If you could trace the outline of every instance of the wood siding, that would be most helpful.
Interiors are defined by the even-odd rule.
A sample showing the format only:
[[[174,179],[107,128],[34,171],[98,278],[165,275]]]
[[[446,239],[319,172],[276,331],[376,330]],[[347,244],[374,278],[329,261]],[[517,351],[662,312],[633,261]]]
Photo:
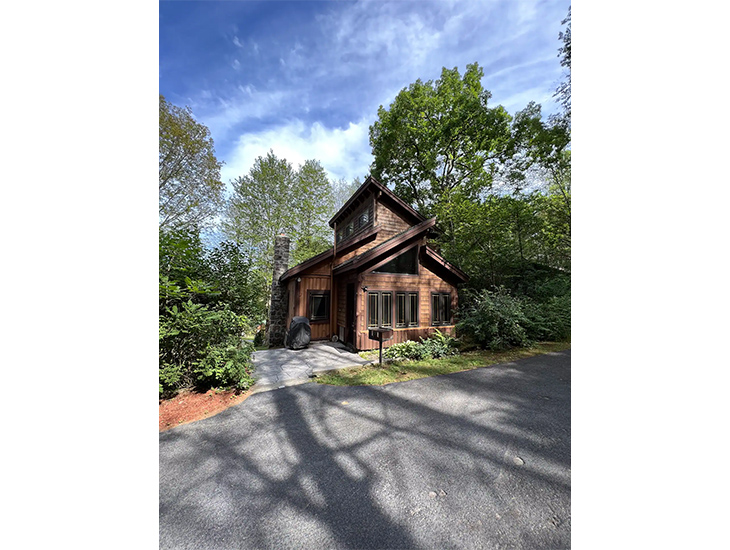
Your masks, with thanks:
[[[422,337],[426,338],[437,328],[448,335],[454,333],[453,314],[458,304],[456,281],[445,269],[423,254],[419,254],[419,275],[371,273],[372,269],[386,260],[388,254],[379,260],[369,261],[360,268],[339,275],[335,280],[335,287],[330,294],[331,305],[330,318],[327,322],[316,322],[311,324],[313,340],[329,339],[334,334],[340,337],[347,336],[346,323],[347,283],[355,284],[355,346],[360,350],[377,349],[378,343],[368,339],[367,322],[367,294],[361,290],[364,285],[371,291],[418,292],[418,327],[394,328],[394,337],[391,341],[384,343],[385,347],[408,340],[418,341]],[[372,219],[379,232],[369,240],[344,254],[338,254],[334,260],[335,265],[361,254],[383,242],[409,229],[413,224],[390,208],[391,199],[382,201],[371,195],[363,200],[362,205],[371,200],[373,211]],[[332,261],[331,256],[303,270],[298,276],[288,281],[289,302],[287,328],[293,316],[307,316],[307,295],[310,290],[330,290]],[[451,293],[451,324],[431,327],[431,294],[435,293]],[[425,236],[397,247],[401,252],[415,241],[421,246],[426,246]],[[393,302],[393,322],[395,325],[396,298],[394,293]]]
[[[290,301],[289,310],[289,316],[287,320],[287,328],[291,323],[291,319],[296,316],[307,316],[307,299],[308,291],[313,290],[330,290],[330,279],[329,274],[325,275],[308,274],[300,276],[301,282],[294,279],[288,283]],[[330,330],[330,321],[323,322],[311,322],[311,336],[312,340],[317,340],[328,339],[331,337]]]
[[[419,327],[394,328],[394,335],[392,340],[383,344],[384,349],[390,345],[408,340],[418,341],[420,337],[426,338],[436,329],[448,334],[453,334],[454,324],[435,326],[431,326],[431,293],[451,293],[451,310],[453,323],[453,314],[458,304],[458,294],[455,286],[447,282],[423,265],[419,256],[419,275],[403,275],[366,273],[361,276],[361,285],[367,286],[369,291],[418,292],[419,310],[418,315]],[[359,314],[357,320],[357,348],[361,350],[378,349],[378,343],[368,339],[367,320],[367,294],[358,288],[357,308]],[[396,301],[394,295],[393,304],[393,321],[395,324],[395,305]]]

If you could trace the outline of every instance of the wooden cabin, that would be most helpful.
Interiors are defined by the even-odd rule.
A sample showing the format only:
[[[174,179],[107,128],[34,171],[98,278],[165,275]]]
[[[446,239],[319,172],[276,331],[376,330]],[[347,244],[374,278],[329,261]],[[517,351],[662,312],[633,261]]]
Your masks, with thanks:
[[[289,327],[293,316],[306,316],[310,321],[313,340],[330,339],[334,336],[360,350],[376,349],[379,343],[368,338],[368,328],[393,328],[393,338],[384,345],[428,337],[436,328],[450,335],[454,329],[454,311],[457,305],[457,285],[468,280],[464,273],[446,261],[427,245],[427,237],[434,229],[436,218],[426,219],[374,178],[369,177],[329,222],[335,233],[335,245],[330,249],[284,272],[279,281],[286,295],[287,313],[285,326]]]

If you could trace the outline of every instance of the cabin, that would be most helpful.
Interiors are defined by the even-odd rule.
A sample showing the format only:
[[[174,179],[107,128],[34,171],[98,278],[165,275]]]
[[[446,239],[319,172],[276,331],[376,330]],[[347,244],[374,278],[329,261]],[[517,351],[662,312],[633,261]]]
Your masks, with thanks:
[[[425,218],[370,175],[366,180],[329,222],[335,234],[334,247],[277,275],[275,267],[272,303],[285,310],[278,316],[285,325],[278,332],[281,342],[270,340],[270,345],[283,344],[283,334],[294,316],[304,316],[310,319],[312,340],[338,339],[358,350],[376,349],[380,344],[369,338],[369,328],[388,328],[393,330],[393,339],[383,343],[384,347],[400,342],[427,337],[436,329],[448,334],[454,332],[454,314],[458,301],[457,286],[467,280],[467,276],[428,246],[427,239],[435,230],[436,218]],[[274,253],[280,261],[288,256],[288,238],[285,250]]]

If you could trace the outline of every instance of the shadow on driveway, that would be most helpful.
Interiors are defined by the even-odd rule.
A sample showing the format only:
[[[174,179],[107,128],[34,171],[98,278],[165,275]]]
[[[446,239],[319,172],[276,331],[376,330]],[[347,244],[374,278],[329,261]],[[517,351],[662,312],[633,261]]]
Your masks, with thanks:
[[[530,548],[566,548],[570,546],[570,351],[464,372],[377,387],[337,387],[307,384],[259,394],[215,417],[160,433],[160,548],[480,548],[503,547]]]

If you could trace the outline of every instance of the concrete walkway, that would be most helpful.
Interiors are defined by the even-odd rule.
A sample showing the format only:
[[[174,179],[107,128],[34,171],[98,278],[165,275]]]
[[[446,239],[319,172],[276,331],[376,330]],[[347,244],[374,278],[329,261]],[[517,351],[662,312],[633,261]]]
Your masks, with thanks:
[[[253,355],[253,362],[256,368],[253,376],[256,381],[253,391],[257,392],[307,382],[313,374],[325,371],[369,364],[373,362],[362,358],[358,355],[349,351],[342,343],[326,342],[312,342],[307,348],[300,350],[294,350],[283,348],[256,351]]]

